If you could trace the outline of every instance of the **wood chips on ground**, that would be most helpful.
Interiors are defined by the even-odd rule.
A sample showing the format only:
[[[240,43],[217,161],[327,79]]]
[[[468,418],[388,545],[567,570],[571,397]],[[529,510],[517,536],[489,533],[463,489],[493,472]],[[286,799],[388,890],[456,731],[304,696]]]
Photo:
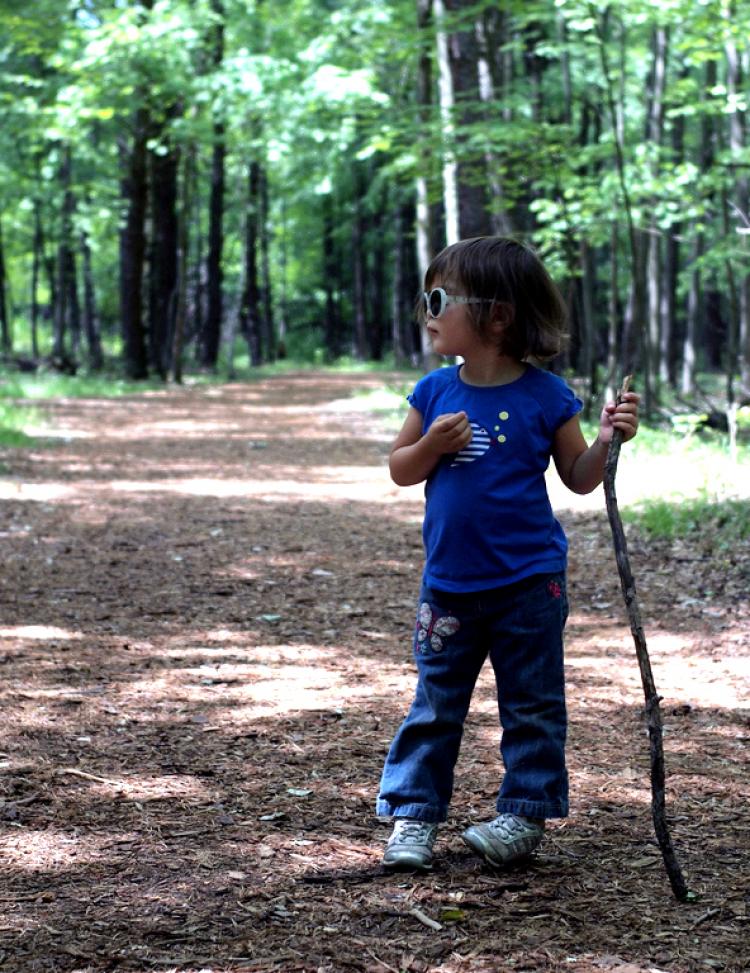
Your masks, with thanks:
[[[523,971],[707,973],[750,970],[748,919],[750,850],[747,561],[731,552],[631,539],[631,553],[666,729],[669,817],[678,856],[695,899],[681,906],[672,898],[653,834],[641,686],[621,598],[601,494],[585,506],[559,510],[571,542],[571,614],[567,642],[572,816],[551,825],[541,851],[526,866],[495,872],[471,855],[459,835],[468,822],[492,816],[500,771],[492,678],[482,673],[457,770],[452,818],[439,832],[437,865],[430,875],[385,874],[379,862],[388,827],[372,814],[375,792],[387,746],[410,701],[414,677],[410,644],[421,559],[421,488],[398,490],[385,471],[390,432],[352,396],[384,381],[373,376],[300,374],[223,387],[171,389],[115,400],[59,400],[49,406],[50,439],[31,450],[6,450],[0,457],[0,661],[3,731],[0,741],[0,969],[10,973],[342,971],[440,973]]]

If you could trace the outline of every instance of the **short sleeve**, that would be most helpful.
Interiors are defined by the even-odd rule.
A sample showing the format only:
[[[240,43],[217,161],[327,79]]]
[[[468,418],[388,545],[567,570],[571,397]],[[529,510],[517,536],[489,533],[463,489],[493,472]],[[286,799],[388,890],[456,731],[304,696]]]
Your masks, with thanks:
[[[412,407],[416,409],[424,416],[427,410],[429,395],[428,389],[430,375],[422,377],[417,383],[411,393],[407,394],[407,400]]]
[[[563,389],[563,395],[561,403],[561,408],[560,417],[555,428],[557,428],[579,413],[583,408],[583,403],[567,385],[563,381],[562,385]]]

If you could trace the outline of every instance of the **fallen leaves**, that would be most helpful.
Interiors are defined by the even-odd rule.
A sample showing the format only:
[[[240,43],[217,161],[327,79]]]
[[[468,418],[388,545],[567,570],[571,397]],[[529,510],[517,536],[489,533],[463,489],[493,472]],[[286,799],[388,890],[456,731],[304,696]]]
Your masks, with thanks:
[[[488,672],[480,677],[459,760],[451,819],[439,832],[437,868],[430,875],[388,874],[379,861],[387,830],[374,819],[373,799],[386,747],[409,702],[414,680],[410,646],[420,559],[419,502],[395,496],[391,503],[279,500],[247,497],[124,492],[64,471],[110,469],[115,480],[128,479],[133,461],[154,486],[172,476],[243,478],[250,453],[238,457],[237,435],[261,444],[263,462],[284,462],[284,478],[312,479],[317,463],[383,465],[384,445],[353,432],[345,411],[313,413],[368,377],[305,377],[254,383],[263,407],[243,433],[235,428],[249,389],[171,390],[148,401],[147,416],[205,414],[228,435],[174,442],[169,458],[140,428],[142,400],[113,404],[105,421],[88,402],[56,405],[71,426],[90,424],[91,437],[12,459],[20,476],[39,481],[67,477],[72,502],[5,502],[4,570],[0,576],[4,730],[0,769],[3,871],[0,968],[25,973],[208,971],[215,973],[514,973],[711,973],[741,973],[748,930],[746,875],[750,872],[750,799],[746,770],[748,723],[743,707],[706,702],[706,688],[733,677],[728,663],[746,654],[747,604],[733,573],[722,591],[717,568],[703,557],[673,563],[668,549],[642,547],[639,581],[647,623],[679,637],[655,654],[657,684],[662,663],[680,683],[665,704],[669,809],[675,837],[700,900],[676,907],[663,883],[648,810],[646,746],[637,680],[613,570],[604,513],[569,517],[573,618],[568,637],[572,818],[551,825],[541,851],[526,867],[495,873],[469,854],[459,838],[464,822],[492,812],[500,771],[494,682]],[[325,443],[293,420],[303,412],[327,422]],[[710,582],[715,594],[708,603],[695,581]],[[276,411],[294,398],[299,414]]]

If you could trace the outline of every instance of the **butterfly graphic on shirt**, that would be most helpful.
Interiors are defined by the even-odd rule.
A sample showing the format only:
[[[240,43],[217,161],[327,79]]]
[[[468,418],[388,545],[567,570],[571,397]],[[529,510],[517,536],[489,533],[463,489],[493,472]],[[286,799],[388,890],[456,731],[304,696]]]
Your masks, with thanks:
[[[440,652],[444,646],[444,639],[456,633],[460,627],[459,619],[449,615],[441,616],[434,614],[432,608],[426,601],[420,605],[418,613],[417,642],[418,648],[425,648],[427,644],[436,652]]]
[[[468,445],[463,448],[455,455],[453,460],[450,465],[451,468],[470,463],[484,455],[489,449],[492,443],[492,440],[487,430],[476,422],[470,421],[469,424],[472,431],[472,438]]]

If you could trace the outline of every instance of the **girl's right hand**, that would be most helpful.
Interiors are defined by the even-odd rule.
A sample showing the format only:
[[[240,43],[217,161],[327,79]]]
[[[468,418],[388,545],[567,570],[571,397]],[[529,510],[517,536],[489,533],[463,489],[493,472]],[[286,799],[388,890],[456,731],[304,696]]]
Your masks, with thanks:
[[[437,454],[444,454],[457,453],[472,441],[472,430],[466,413],[462,411],[457,413],[445,414],[437,417],[433,422],[425,435],[426,444]]]

